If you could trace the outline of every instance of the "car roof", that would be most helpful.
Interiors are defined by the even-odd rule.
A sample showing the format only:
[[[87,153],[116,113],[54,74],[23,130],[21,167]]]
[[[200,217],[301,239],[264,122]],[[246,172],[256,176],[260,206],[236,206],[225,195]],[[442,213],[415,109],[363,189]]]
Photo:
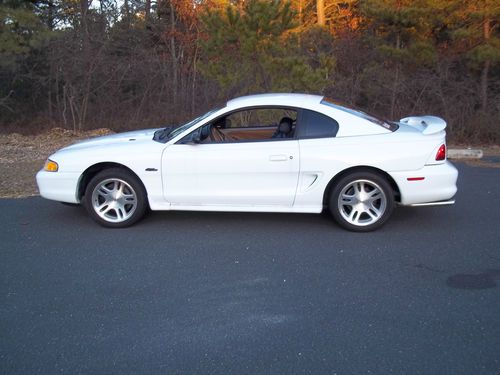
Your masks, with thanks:
[[[320,103],[324,96],[307,94],[291,93],[268,93],[266,94],[260,94],[244,96],[227,101],[227,107],[236,107],[234,108],[249,106],[271,105],[275,105],[298,106],[298,107],[316,105]]]

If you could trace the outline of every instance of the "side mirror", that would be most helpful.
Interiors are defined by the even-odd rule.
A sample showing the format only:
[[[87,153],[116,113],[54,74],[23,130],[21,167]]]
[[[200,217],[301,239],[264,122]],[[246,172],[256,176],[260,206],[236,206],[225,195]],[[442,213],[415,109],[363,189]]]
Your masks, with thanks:
[[[209,136],[210,132],[210,126],[206,125],[198,129],[189,135],[187,139],[186,144],[194,145],[202,143]]]
[[[201,137],[200,133],[201,133],[199,130],[194,133],[192,138],[191,141],[193,144],[197,144],[201,143]]]
[[[178,142],[178,144],[190,145],[194,145],[198,144],[202,142],[200,132],[200,130],[198,129],[187,135]]]

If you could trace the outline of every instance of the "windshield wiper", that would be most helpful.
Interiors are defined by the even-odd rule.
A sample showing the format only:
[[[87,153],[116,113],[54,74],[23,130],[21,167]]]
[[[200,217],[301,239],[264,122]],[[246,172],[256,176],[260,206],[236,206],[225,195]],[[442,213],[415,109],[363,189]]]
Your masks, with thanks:
[[[171,132],[172,132],[173,128],[174,127],[171,126],[155,131],[153,138],[153,140],[158,142],[165,143],[168,141],[168,137]]]

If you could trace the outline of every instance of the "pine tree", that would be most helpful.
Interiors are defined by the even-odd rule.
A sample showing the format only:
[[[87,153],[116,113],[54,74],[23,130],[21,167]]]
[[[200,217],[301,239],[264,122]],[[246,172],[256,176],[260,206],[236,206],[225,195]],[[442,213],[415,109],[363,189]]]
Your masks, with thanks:
[[[325,80],[332,66],[331,61],[324,59],[314,67],[300,52],[299,38],[293,31],[296,26],[295,15],[288,2],[274,1],[249,0],[241,10],[230,5],[223,11],[210,11],[202,18],[207,38],[202,44],[204,59],[201,70],[204,74],[217,82],[224,97],[255,92],[284,91],[308,91],[317,92],[322,91],[327,82]]]
[[[296,18],[301,29],[305,30],[315,26],[319,26],[324,27],[334,35],[337,35],[358,29],[360,22],[360,15],[358,9],[359,0],[292,0],[291,4],[297,14]]]
[[[390,69],[392,74],[382,79],[393,83],[390,89],[390,117],[394,118],[397,113],[397,101],[400,95],[403,70],[402,66],[421,66],[432,63],[435,58],[436,52],[432,37],[434,28],[432,24],[432,8],[427,7],[426,0],[367,0],[361,8],[371,24],[370,28],[372,32],[369,43],[376,48],[382,59],[382,64],[381,68]],[[381,78],[383,73],[379,70],[378,74]]]
[[[42,46],[48,35],[49,31],[34,12],[34,3],[18,0],[11,0],[0,3],[0,121],[5,118],[15,118],[16,104],[20,101],[26,102],[30,100],[33,80],[39,72],[29,71],[33,63],[31,58]],[[45,66],[43,59],[38,61],[42,71]]]
[[[34,12],[34,8],[31,2],[15,0],[11,0],[0,5],[0,64],[4,66],[9,65],[13,66],[18,60],[27,54],[34,48],[38,46],[45,36],[46,29],[39,18]]]
[[[500,61],[500,36],[499,31],[500,3],[496,0],[459,1],[455,0],[447,3],[447,20],[449,24],[455,49],[465,55],[467,59],[471,62],[471,65],[481,71],[478,97],[480,98],[480,107],[483,112],[487,110],[488,104],[488,91],[490,79],[490,71],[492,67]]]

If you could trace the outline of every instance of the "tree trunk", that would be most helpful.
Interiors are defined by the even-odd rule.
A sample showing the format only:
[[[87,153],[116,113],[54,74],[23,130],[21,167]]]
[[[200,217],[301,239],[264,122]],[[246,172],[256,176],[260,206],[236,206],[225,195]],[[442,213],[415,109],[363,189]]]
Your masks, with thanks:
[[[170,12],[171,30],[170,41],[171,57],[172,79],[172,101],[173,109],[177,110],[178,82],[178,57],[176,51],[175,28],[176,28],[175,15],[175,8],[171,0],[170,3]]]
[[[393,84],[391,99],[390,116],[392,121],[393,120],[395,119],[395,111],[397,99],[399,82],[400,69],[400,65],[401,64],[397,63],[396,68]]]
[[[398,93],[399,82],[400,78],[400,72],[401,66],[400,62],[396,62],[395,74],[393,80],[393,85],[391,97],[391,101],[390,114],[391,120],[394,120],[395,115],[395,111]],[[400,35],[401,34],[397,33],[396,38],[396,44],[395,48],[399,50],[401,47],[401,40]]]
[[[320,26],[325,26],[326,22],[325,15],[325,7],[324,0],[316,0],[317,16],[317,24]]]
[[[91,57],[90,38],[88,26],[88,11],[92,0],[80,0],[81,14],[82,38],[82,53],[83,58],[82,65],[85,85],[82,99],[80,112],[78,118],[78,130],[82,130],[85,122],[89,92],[91,77],[90,65]],[[75,90],[73,88],[70,96],[71,100],[71,104],[70,108],[72,111],[72,117],[75,118],[74,112],[73,110],[75,105],[74,100],[75,99],[73,95]]]
[[[481,105],[481,109],[483,112],[487,110],[488,104],[488,78],[491,61],[488,59],[484,61],[483,66],[481,77],[480,91]],[[483,36],[486,42],[490,39],[491,35],[490,19],[485,19],[483,26]]]
[[[198,47],[196,44],[193,60],[193,69],[192,67],[193,73],[191,89],[191,102],[190,115],[194,117],[195,109],[195,104],[197,77],[197,67],[198,51]]]
[[[54,30],[55,26],[55,6],[53,1],[49,1],[47,2],[48,10],[48,16],[47,25],[50,31]]]
[[[149,24],[150,20],[151,4],[151,0],[146,0],[145,3],[145,20],[147,25]]]
[[[52,90],[53,82],[52,84],[53,78],[53,72],[54,72],[52,59],[51,58],[49,63],[48,82],[48,88],[47,97],[48,103],[47,101],[48,108],[49,124],[52,125],[53,121],[53,106],[52,99],[53,95]]]
[[[82,30],[85,35],[89,34],[88,33],[87,17],[88,13],[89,5],[90,5],[88,0],[80,0],[81,23]]]
[[[298,6],[298,10],[299,24],[302,28],[303,24],[303,0],[299,0]]]
[[[129,27],[130,25],[130,9],[129,2],[128,0],[124,0],[124,9],[125,13],[124,17],[126,22],[126,26]]]

